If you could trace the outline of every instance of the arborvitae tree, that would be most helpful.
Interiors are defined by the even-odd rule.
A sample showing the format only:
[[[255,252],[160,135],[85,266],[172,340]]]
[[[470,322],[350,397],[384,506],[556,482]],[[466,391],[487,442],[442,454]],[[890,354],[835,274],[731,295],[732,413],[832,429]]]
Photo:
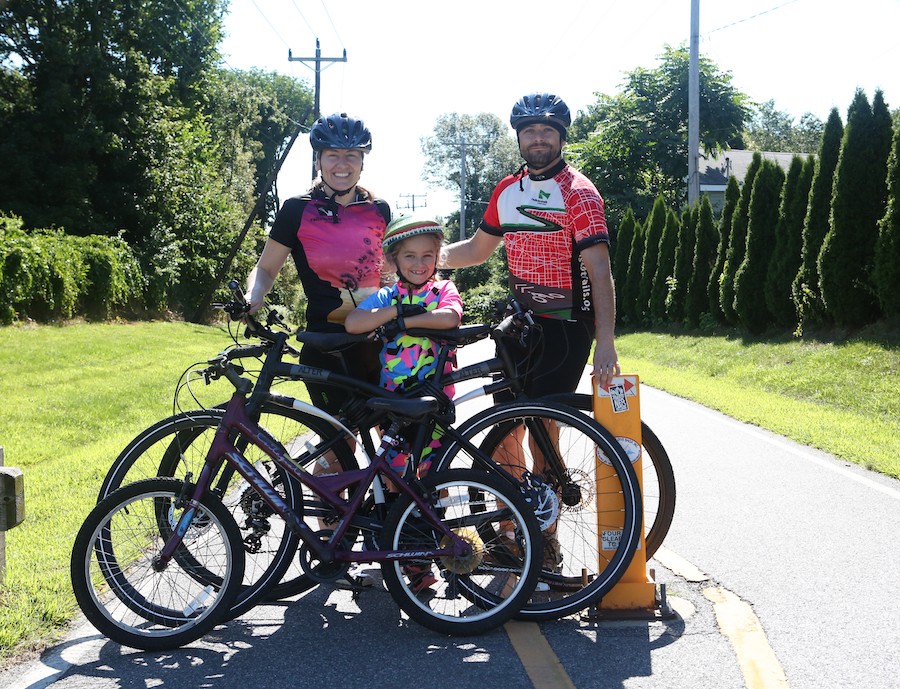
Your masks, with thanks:
[[[833,108],[826,123],[815,167],[810,195],[802,232],[801,264],[792,286],[792,295],[798,323],[798,332],[802,332],[804,325],[813,322],[822,322],[826,320],[826,314],[819,292],[819,282],[817,260],[825,236],[828,230],[834,175],[839,156],[844,127],[837,108]]]
[[[783,189],[776,233],[775,246],[764,286],[766,303],[777,324],[783,326],[794,325],[796,314],[791,293],[791,287],[800,265],[802,240],[802,225],[808,204],[810,187],[814,163],[811,157],[805,162],[798,156],[793,156]]]
[[[775,230],[778,220],[778,208],[785,176],[783,171],[775,162],[764,160],[755,178],[751,197],[744,258],[735,276],[735,294],[734,305],[741,324],[753,333],[762,333],[772,321],[772,317],[760,292],[760,288],[764,283],[774,248]]]
[[[711,281],[712,270],[716,259],[719,238],[713,215],[712,207],[708,197],[703,194],[700,206],[699,217],[695,227],[696,238],[691,275],[690,276],[685,304],[685,321],[690,328],[699,325],[701,315],[709,309],[708,287]]]
[[[653,280],[649,302],[649,311],[652,323],[656,325],[664,322],[666,318],[666,299],[669,288],[674,275],[675,256],[680,226],[678,218],[673,211],[669,210],[666,213],[664,228],[660,239],[656,272]]]
[[[890,156],[887,181],[888,187],[888,199],[886,212],[879,224],[879,233],[875,251],[875,267],[874,276],[875,288],[882,310],[886,316],[894,318],[900,316],[900,125],[894,131],[892,152]]]
[[[617,313],[620,319],[624,314],[624,304],[622,299],[627,277],[631,247],[635,230],[636,221],[632,209],[628,207],[621,221],[615,240],[615,249],[612,262],[613,277],[616,288]]]
[[[623,321],[635,326],[641,321],[643,311],[639,306],[639,299],[641,272],[645,247],[645,227],[636,222],[630,248],[624,289],[619,299],[622,309]]]
[[[715,249],[716,253],[715,261],[707,285],[707,296],[709,304],[709,312],[717,322],[726,323],[726,318],[722,309],[720,297],[723,274],[730,239],[734,213],[738,205],[741,193],[739,184],[736,178],[732,176],[728,180],[725,193],[725,201],[722,214],[718,228],[718,245]]]
[[[686,297],[693,264],[695,237],[695,229],[699,219],[699,204],[695,204],[692,209],[684,209],[675,254],[674,278],[666,298],[666,313],[669,320],[675,323],[681,323],[684,319]]]
[[[749,216],[749,210],[754,180],[762,162],[761,154],[756,151],[746,173],[739,202],[732,220],[731,232],[721,281],[720,296],[720,305],[727,320],[732,323],[737,324],[740,320],[736,312],[734,303],[735,295],[735,275],[743,260],[746,248],[746,239]]]
[[[658,262],[660,244],[667,217],[667,210],[664,197],[660,194],[654,203],[652,210],[645,223],[644,252],[637,306],[639,318],[645,320],[649,319],[649,309],[650,299]]]
[[[878,223],[885,213],[887,160],[889,150],[884,151],[884,125],[890,121],[882,116],[876,118],[863,91],[859,89],[850,108],[835,177],[830,226],[818,258],[821,294],[827,310],[837,325],[855,327],[876,321],[880,313],[872,279]],[[881,110],[886,110],[880,91],[875,94]]]

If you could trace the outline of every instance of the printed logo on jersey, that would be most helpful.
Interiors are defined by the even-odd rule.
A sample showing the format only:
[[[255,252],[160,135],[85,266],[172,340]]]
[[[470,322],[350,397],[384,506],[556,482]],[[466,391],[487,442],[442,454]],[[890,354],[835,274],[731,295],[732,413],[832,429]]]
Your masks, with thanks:
[[[334,209],[328,206],[324,205],[316,204],[315,207],[319,217],[315,217],[311,218],[312,221],[329,219],[333,221],[336,214]]]
[[[519,213],[529,219],[535,221],[535,225],[530,224],[519,226],[529,231],[546,232],[555,232],[561,230],[562,226],[547,217],[544,217],[549,209],[539,208],[533,208],[529,206],[522,205],[517,207]]]
[[[540,286],[530,283],[516,282],[513,286],[515,293],[519,295],[525,296],[531,301],[538,304],[546,304],[556,300],[564,299],[568,296],[563,293],[550,291]]]

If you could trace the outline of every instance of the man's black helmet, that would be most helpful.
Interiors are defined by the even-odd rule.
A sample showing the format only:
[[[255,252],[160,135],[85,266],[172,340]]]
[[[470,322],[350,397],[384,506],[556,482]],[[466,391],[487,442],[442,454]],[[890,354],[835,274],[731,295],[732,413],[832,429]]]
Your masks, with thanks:
[[[370,152],[372,147],[372,139],[371,134],[362,121],[348,116],[346,113],[336,113],[325,117],[320,117],[313,125],[310,131],[310,143],[314,151],[320,151],[324,149],[357,149],[366,152]]]
[[[510,124],[518,133],[521,128],[536,123],[544,123],[555,127],[565,139],[567,129],[571,123],[571,117],[569,109],[565,102],[556,95],[548,93],[533,93],[523,96],[513,107],[510,118]]]

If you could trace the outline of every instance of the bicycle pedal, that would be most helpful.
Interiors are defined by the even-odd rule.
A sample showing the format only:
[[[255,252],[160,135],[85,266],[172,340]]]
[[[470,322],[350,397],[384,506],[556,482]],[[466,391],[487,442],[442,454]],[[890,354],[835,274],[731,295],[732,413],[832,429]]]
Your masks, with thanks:
[[[348,573],[334,581],[335,588],[357,592],[373,587],[374,583],[372,577],[366,574],[353,575]]]

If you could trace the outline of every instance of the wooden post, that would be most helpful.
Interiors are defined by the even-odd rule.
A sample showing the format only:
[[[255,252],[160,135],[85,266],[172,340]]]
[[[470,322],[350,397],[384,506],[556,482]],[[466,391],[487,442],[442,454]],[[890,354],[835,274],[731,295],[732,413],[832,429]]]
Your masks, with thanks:
[[[0,587],[5,583],[6,565],[6,536],[5,531],[0,531]],[[4,450],[3,446],[0,446],[0,467],[4,466]]]
[[[0,445],[0,585],[4,584],[6,569],[6,552],[5,531],[15,527],[25,519],[24,482],[23,472],[18,467],[4,467],[4,448]]]

